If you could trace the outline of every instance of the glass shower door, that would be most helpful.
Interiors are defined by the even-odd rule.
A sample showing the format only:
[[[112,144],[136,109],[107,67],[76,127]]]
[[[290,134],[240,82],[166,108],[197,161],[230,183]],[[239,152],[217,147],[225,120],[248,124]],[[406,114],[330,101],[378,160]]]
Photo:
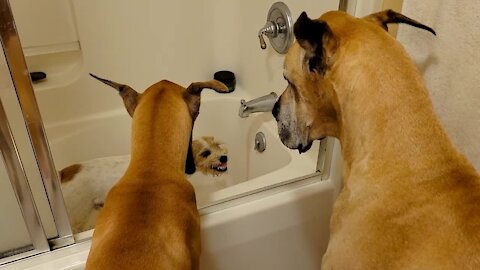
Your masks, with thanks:
[[[0,209],[2,216],[0,220],[0,265],[28,256],[44,252],[75,243],[73,238],[64,203],[57,172],[53,164],[49,147],[28,71],[8,0],[0,0],[0,37],[2,44],[3,54],[0,58],[0,146],[1,158],[3,162],[0,166]]]
[[[19,252],[27,251],[32,249],[32,242],[29,236],[27,227],[25,223],[12,186],[5,168],[3,157],[0,167],[0,190],[4,193],[0,197],[0,212],[4,216],[0,221],[0,239],[3,239],[0,243],[0,257],[6,257]]]
[[[0,149],[2,162],[0,165],[0,210],[2,214],[2,219],[0,219],[0,263],[17,259],[17,258],[36,254],[50,250],[50,248],[28,183],[26,177],[25,172],[18,154],[17,148],[11,132],[2,102],[0,100]]]

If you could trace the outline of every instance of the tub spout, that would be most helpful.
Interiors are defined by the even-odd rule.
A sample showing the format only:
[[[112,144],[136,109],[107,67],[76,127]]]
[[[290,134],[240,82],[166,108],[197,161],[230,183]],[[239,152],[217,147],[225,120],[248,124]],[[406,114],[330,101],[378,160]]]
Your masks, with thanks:
[[[241,118],[245,118],[249,116],[251,113],[262,112],[271,112],[278,97],[276,93],[273,92],[269,94],[252,100],[247,102],[243,99],[241,100],[241,104],[239,110],[239,115]]]

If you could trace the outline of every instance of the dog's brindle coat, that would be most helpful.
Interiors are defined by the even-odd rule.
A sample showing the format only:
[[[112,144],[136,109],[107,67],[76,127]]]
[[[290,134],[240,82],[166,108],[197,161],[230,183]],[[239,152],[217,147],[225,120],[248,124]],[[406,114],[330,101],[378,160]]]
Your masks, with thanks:
[[[196,205],[194,189],[184,175],[187,152],[191,138],[193,124],[198,114],[200,103],[200,93],[203,88],[209,88],[226,93],[229,88],[217,81],[193,83],[186,89],[169,81],[161,81],[151,86],[140,94],[128,86],[95,77],[103,82],[117,89],[122,97],[129,113],[133,116],[131,160],[125,174],[107,195],[104,207],[97,220],[92,244],[86,266],[87,270],[98,269],[198,269],[200,252],[200,221]]]
[[[435,32],[431,29],[392,11],[386,11],[361,18],[355,18],[343,12],[328,12],[316,20],[310,20],[304,12],[295,23],[294,30],[297,41],[285,57],[284,75],[289,84],[274,108],[273,114],[277,120],[280,138],[287,147],[303,152],[308,150],[312,142],[325,136],[339,137],[342,148],[344,187],[335,203],[331,221],[330,241],[322,263],[323,269],[480,269],[480,177],[466,159],[455,150],[436,117],[420,74],[400,44],[385,32],[386,24],[403,22]]]

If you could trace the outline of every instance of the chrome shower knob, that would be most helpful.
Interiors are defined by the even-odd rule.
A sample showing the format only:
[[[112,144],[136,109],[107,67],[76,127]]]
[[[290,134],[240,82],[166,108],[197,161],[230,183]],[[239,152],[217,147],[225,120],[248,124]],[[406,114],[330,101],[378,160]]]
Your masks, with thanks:
[[[282,2],[275,2],[272,6],[269,11],[267,17],[267,21],[264,27],[260,29],[258,34],[260,45],[262,49],[266,49],[267,45],[263,37],[264,35],[268,37],[271,45],[278,53],[283,54],[287,52],[289,48],[293,41],[293,27],[291,15],[289,10],[287,6]]]

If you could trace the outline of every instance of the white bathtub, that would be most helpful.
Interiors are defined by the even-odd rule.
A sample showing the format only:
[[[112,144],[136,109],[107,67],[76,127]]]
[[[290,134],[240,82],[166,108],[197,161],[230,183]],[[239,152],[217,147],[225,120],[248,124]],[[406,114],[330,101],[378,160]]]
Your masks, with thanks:
[[[202,244],[201,269],[209,270],[224,269],[228,270],[261,269],[289,270],[296,269],[308,270],[320,269],[322,255],[328,242],[329,226],[329,220],[335,193],[335,186],[332,180],[321,181],[317,178],[313,178],[268,190],[218,205],[214,207],[205,208],[202,212]],[[56,269],[83,269],[89,251],[90,240],[65,248],[27,259],[17,263],[7,265],[5,269],[51,270]]]
[[[301,155],[283,146],[278,138],[275,123],[270,113],[253,114],[247,119],[238,118],[238,110],[241,98],[252,98],[238,89],[232,94],[219,94],[207,91],[203,93],[200,114],[195,124],[194,137],[212,135],[226,144],[229,149],[229,175],[235,184],[209,194],[196,194],[204,197],[199,205],[202,216],[203,249],[201,263],[202,269],[318,269],[328,240],[328,230],[329,219],[339,180],[338,168],[333,169],[329,179],[322,180],[320,175],[315,173],[319,145],[315,144],[311,151]],[[123,109],[67,122],[54,123],[46,127],[57,169],[73,163],[103,156],[129,154],[130,125],[131,119]],[[82,269],[87,255],[93,230],[76,236],[79,244],[9,265],[5,269]],[[267,147],[264,153],[257,153],[253,148],[255,134],[260,131],[266,135]],[[333,159],[339,159],[338,149],[335,149]],[[334,162],[332,166],[338,166],[339,162]]]
[[[246,193],[265,188],[289,180],[298,178],[315,172],[319,146],[318,142],[313,145],[312,150],[302,155],[283,146],[278,137],[276,124],[270,112],[254,114],[247,118],[239,118],[238,113],[241,98],[251,98],[239,89],[229,94],[219,94],[208,90],[203,92],[200,114],[195,124],[194,131],[194,139],[203,136],[213,136],[219,141],[223,142],[228,149],[229,162],[228,173],[218,178],[228,183],[228,187],[220,190],[203,189],[201,183],[208,187],[208,182],[217,181],[215,177],[203,175],[199,171],[189,178],[197,189],[197,198],[199,207],[208,206],[220,201],[240,196]],[[96,158],[130,154],[130,135],[131,119],[125,110],[116,110],[111,112],[66,122],[61,122],[46,126],[55,163],[58,169],[77,163]],[[257,132],[262,132],[266,139],[266,150],[261,153],[254,149],[254,139]],[[122,102],[118,96],[118,103]]]

